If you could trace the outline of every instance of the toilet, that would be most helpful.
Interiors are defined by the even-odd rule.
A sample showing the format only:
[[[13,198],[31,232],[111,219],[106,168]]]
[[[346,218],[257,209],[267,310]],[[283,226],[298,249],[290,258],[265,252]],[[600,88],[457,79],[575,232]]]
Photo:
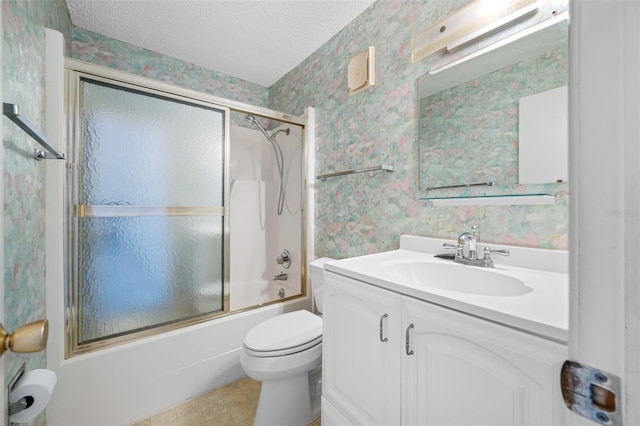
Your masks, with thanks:
[[[248,376],[262,383],[254,426],[299,426],[308,424],[320,415],[320,378],[322,354],[322,317],[305,310],[299,310],[280,315],[265,321],[251,329],[244,339],[241,357],[241,365]],[[310,263],[311,285],[318,312],[322,312],[321,290],[323,265],[326,261],[335,260],[328,258],[319,258]]]

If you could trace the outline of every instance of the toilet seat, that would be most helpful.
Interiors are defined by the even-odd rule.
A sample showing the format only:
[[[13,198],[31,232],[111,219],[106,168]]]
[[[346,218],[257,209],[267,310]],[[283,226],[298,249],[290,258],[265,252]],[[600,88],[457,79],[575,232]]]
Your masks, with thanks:
[[[306,310],[301,310],[280,315],[266,321],[253,328],[246,336],[243,344],[246,354],[257,357],[273,357],[289,355],[303,351],[322,343],[322,319]]]

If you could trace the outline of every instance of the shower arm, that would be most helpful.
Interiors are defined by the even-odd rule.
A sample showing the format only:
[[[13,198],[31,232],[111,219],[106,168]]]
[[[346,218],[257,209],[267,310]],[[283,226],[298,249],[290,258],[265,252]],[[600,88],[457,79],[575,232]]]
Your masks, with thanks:
[[[273,139],[274,138],[280,133],[284,133],[287,135],[291,134],[290,133],[290,128],[285,128],[287,129],[280,129],[276,131],[270,135]]]

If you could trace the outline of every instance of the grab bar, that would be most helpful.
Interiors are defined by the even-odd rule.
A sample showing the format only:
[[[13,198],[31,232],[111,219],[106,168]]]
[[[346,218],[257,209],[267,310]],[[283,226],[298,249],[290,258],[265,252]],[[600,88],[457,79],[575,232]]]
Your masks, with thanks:
[[[368,168],[358,169],[354,169],[337,172],[320,175],[316,178],[325,182],[327,178],[332,177],[361,173],[374,171],[378,171],[383,170],[389,172],[395,172],[395,165],[391,164],[384,164]]]
[[[6,116],[40,144],[43,147],[49,152],[46,152],[36,148],[34,150],[34,158],[39,161],[45,159],[66,159],[65,154],[58,152],[35,127],[34,125],[24,118],[19,115],[19,106],[11,103],[3,103],[3,114]]]

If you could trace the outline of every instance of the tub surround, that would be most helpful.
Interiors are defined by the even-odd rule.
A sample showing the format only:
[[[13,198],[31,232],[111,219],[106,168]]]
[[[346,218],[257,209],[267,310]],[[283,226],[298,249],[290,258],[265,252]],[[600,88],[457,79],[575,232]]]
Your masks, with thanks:
[[[302,257],[301,238],[301,156],[300,151],[301,129],[293,125],[282,125],[281,128],[290,129],[290,135],[278,134],[277,141],[284,155],[286,171],[285,182],[286,205],[281,215],[277,215],[277,205],[279,182],[275,158],[271,146],[261,131],[232,125],[230,129],[231,140],[229,158],[230,201],[230,306],[232,311],[278,300],[278,291],[283,289],[287,298],[301,293],[301,262]],[[285,249],[289,250],[292,260],[288,269],[276,263],[276,258]],[[274,282],[272,278],[281,273],[288,273],[288,280]]]

